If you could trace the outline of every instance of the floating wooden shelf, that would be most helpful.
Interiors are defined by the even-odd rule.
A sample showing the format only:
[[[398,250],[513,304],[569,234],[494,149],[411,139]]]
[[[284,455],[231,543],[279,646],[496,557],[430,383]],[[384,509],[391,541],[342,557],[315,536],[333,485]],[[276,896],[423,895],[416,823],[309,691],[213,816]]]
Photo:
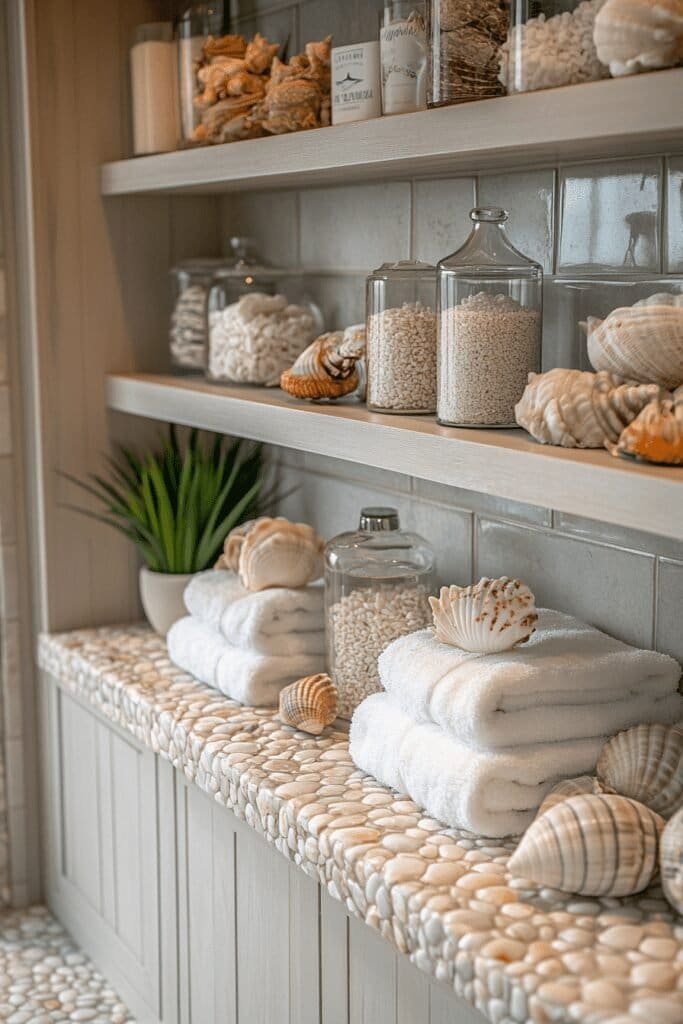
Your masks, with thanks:
[[[581,451],[537,445],[524,431],[468,430],[441,427],[430,417],[377,415],[356,404],[319,405],[299,403],[278,390],[249,387],[219,387],[200,380],[141,374],[109,375],[107,390],[108,407],[125,413],[207,429],[406,474],[475,491],[683,540],[683,468],[667,468],[641,465],[614,458],[602,450]]]

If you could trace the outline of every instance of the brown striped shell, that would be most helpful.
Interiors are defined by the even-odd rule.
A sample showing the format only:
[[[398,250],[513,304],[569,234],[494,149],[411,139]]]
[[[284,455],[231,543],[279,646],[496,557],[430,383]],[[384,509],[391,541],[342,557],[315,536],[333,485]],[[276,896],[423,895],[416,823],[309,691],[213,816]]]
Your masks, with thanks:
[[[358,363],[365,353],[364,330],[361,337],[356,328],[349,328],[345,331],[325,333],[313,341],[297,359],[292,367],[281,375],[280,388],[295,397],[314,400],[339,398],[356,390],[359,384]]]
[[[683,399],[673,401],[664,399],[650,402],[631,423],[624,428],[616,444],[607,444],[608,449],[612,455],[658,464],[683,466]]]
[[[282,723],[314,735],[319,735],[337,716],[337,690],[328,674],[318,674],[303,678],[286,687],[280,692],[279,707],[279,718]]]
[[[597,775],[604,789],[639,801],[666,819],[683,806],[683,727],[676,725],[667,727],[661,724],[644,724],[620,732],[606,743],[600,755],[597,765]]]
[[[550,790],[544,799],[539,809],[537,817],[543,814],[559,803],[573,796],[592,793],[598,793],[602,791],[600,783],[596,778],[589,776],[581,776],[575,778],[563,780]]]
[[[662,887],[665,895],[669,902],[679,914],[683,915],[683,809],[681,807],[666,825],[660,839],[660,870]]]

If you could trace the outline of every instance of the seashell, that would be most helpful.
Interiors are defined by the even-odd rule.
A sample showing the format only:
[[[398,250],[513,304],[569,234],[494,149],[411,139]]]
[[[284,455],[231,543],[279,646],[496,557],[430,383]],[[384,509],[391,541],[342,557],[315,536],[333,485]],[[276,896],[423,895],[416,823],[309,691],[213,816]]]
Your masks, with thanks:
[[[631,306],[615,309],[605,320],[589,317],[583,326],[587,334],[589,359],[595,370],[604,370],[636,382],[655,383],[668,390],[675,389],[683,383],[683,295],[658,293]]]
[[[657,869],[658,836],[664,825],[663,819],[644,805],[622,796],[607,794],[582,794],[568,797],[534,820],[522,838],[508,865],[510,872],[539,884],[577,895],[621,897],[640,892],[650,883]]]
[[[600,782],[596,777],[584,776],[564,780],[551,789],[544,799],[539,809],[537,817],[543,814],[562,801],[572,796],[587,794],[595,794],[603,791]]]
[[[457,586],[443,587],[438,598],[430,597],[436,638],[442,642],[475,653],[494,653],[510,649],[527,640],[534,630],[537,619],[534,596],[528,587],[520,581],[503,577],[495,580],[483,578],[476,584],[463,588]]]
[[[666,825],[660,838],[660,864],[661,882],[664,893],[669,902],[679,914],[683,914],[683,808],[681,808]]]
[[[616,444],[608,444],[607,446],[612,455],[666,465],[683,465],[683,401],[652,401],[623,431]]]
[[[644,724],[620,732],[607,742],[600,755],[597,765],[597,775],[605,792],[617,793],[642,803],[666,819],[683,806],[683,727],[657,724]]]
[[[297,398],[320,399],[334,399],[353,392],[359,387],[358,362],[365,353],[364,329],[362,338],[356,327],[321,335],[299,356],[293,366],[281,375],[280,385],[283,390]]]
[[[663,391],[655,384],[630,384],[618,377],[604,371],[593,374],[578,370],[554,369],[546,373],[529,375],[529,381],[521,399],[515,407],[516,422],[540,442],[567,447],[598,448],[609,442],[616,442],[623,430],[651,400],[661,397]]]
[[[241,545],[238,570],[242,584],[251,591],[258,591],[271,587],[302,587],[322,576],[322,556],[324,542],[309,525],[298,523],[293,523],[284,518],[266,518],[259,521],[248,531]]]
[[[246,521],[233,529],[225,539],[223,552],[215,564],[214,568],[227,570],[237,573],[239,566],[239,558],[242,545],[247,534],[256,524],[262,521],[260,518]]]
[[[594,24],[594,42],[599,60],[608,67],[613,78],[644,71],[675,66],[683,59],[683,0],[607,0],[596,16]]]
[[[337,690],[331,679],[327,674],[322,673],[301,679],[282,689],[279,700],[279,718],[282,723],[296,728],[313,735],[319,735],[337,716]]]

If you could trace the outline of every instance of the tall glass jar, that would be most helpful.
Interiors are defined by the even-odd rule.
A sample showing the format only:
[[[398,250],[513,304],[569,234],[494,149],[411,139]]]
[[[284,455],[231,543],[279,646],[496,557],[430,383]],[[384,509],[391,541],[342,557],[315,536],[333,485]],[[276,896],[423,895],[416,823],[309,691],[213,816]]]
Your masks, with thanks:
[[[382,77],[382,111],[384,115],[410,112],[426,109],[427,47],[425,16],[425,3],[421,0],[386,0],[381,20],[380,35],[380,58]]]
[[[435,303],[436,269],[432,265],[417,261],[401,261],[394,263],[385,263],[368,277],[366,295],[366,337],[368,368],[367,405],[374,411],[394,413],[430,414],[436,410],[436,326]]]
[[[428,106],[435,107],[501,95],[505,91],[499,79],[499,49],[506,40],[509,26],[509,0],[427,0],[427,28],[430,50],[427,99]]]
[[[428,543],[418,535],[400,530],[398,512],[393,508],[362,508],[358,530],[337,536],[327,544],[325,554],[325,586],[326,638],[329,672],[338,690],[339,717],[350,718],[357,705],[366,697],[381,690],[377,662],[379,656],[394,639],[427,626],[432,620],[428,599],[434,587],[435,556]]]
[[[500,78],[509,93],[523,92],[587,82],[610,76],[608,70],[599,60],[593,36],[595,18],[605,0],[512,0],[510,32],[500,52]]]
[[[438,420],[447,425],[482,427],[510,427],[515,425],[515,405],[522,396],[530,372],[540,371],[542,311],[542,267],[516,250],[508,238],[504,227],[508,214],[500,208],[477,208],[470,213],[475,226],[463,247],[438,264],[437,304],[439,315],[438,340]]]
[[[209,36],[217,36],[222,32],[224,25],[223,2],[196,2],[187,7],[178,19],[176,28],[178,69],[178,84],[181,130],[180,141],[182,145],[190,145],[194,140],[194,131],[200,121],[200,112],[195,102],[199,91],[197,77],[197,73],[202,57],[202,49]]]
[[[208,342],[207,319],[207,298],[214,275],[225,266],[227,261],[218,259],[193,259],[180,262],[171,271],[174,294],[174,305],[169,328],[169,341],[172,366],[178,374],[203,374],[206,370]]]

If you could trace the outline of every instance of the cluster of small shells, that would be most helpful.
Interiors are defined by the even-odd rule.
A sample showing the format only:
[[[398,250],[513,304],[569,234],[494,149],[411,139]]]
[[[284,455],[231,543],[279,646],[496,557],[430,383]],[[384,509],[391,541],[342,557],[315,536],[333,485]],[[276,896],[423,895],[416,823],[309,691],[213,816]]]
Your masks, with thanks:
[[[363,325],[354,325],[344,330],[326,333],[314,340],[297,359],[292,367],[281,374],[280,388],[295,397],[313,400],[336,399],[357,391],[362,380],[359,365],[365,354],[365,329]]]
[[[368,402],[371,407],[396,412],[434,412],[436,408],[436,353],[437,349],[436,316],[432,309],[417,302],[383,310],[369,316],[367,323],[368,365]]]
[[[432,59],[432,74],[438,76],[431,84],[436,103],[451,103],[501,95],[504,89],[498,79],[499,49],[506,39],[509,23],[509,8],[503,0],[435,0],[438,10],[438,38],[432,40],[432,45],[438,49],[438,59]]]
[[[264,517],[241,524],[229,533],[224,543],[224,549],[214,568],[237,572],[245,589],[256,592],[272,587],[300,588],[322,576],[324,541],[311,526],[301,523],[294,523],[283,517]]]
[[[519,644],[526,642],[534,631],[538,619],[534,595],[528,587],[519,580],[502,577],[495,580],[483,578],[476,584],[466,587],[451,586],[442,588],[438,598],[430,597],[429,601],[433,614],[436,640],[469,652],[490,654],[508,650]]]
[[[207,337],[205,307],[207,294],[204,285],[192,284],[182,290],[178,296],[171,318],[169,337],[171,355],[175,366],[189,370],[202,371],[206,366]]]

